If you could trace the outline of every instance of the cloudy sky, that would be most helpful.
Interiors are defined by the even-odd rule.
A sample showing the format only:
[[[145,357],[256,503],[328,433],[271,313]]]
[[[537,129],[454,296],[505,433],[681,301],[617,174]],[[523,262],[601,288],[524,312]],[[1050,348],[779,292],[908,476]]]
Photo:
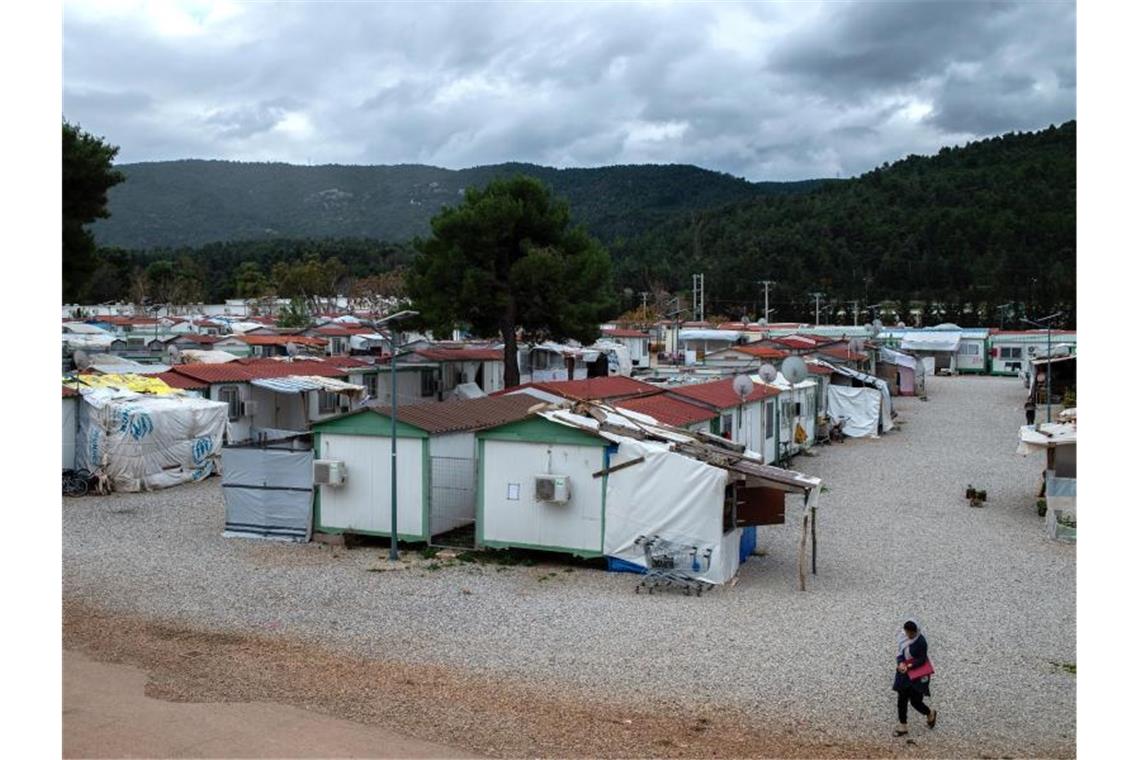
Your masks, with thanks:
[[[755,180],[851,176],[886,161],[1012,130],[1033,130],[1076,117],[1075,8],[1071,2],[672,3],[591,4],[115,2],[103,0],[64,4],[64,116],[121,147],[122,162],[190,158],[356,164],[425,163],[453,168],[515,160],[558,166],[591,166],[620,163],[691,163]]]

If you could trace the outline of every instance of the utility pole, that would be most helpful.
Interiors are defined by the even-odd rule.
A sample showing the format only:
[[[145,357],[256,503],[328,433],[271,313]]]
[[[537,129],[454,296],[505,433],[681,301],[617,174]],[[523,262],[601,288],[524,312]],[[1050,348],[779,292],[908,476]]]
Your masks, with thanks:
[[[818,326],[820,325],[820,299],[824,294],[820,292],[814,292],[810,294],[815,300],[815,325]]]
[[[757,283],[763,285],[764,289],[764,305],[763,318],[766,324],[770,313],[769,306],[769,286],[776,284],[775,281],[767,280],[762,280]]]
[[[1046,402],[1047,422],[1051,422],[1051,370],[1052,366],[1051,353],[1051,331],[1052,323],[1057,317],[1061,316],[1061,311],[1036,320],[1025,318],[1021,321],[1046,329],[1047,333],[1046,376]],[[1032,363],[1030,363],[1031,371],[1032,371]]]
[[[647,312],[647,296],[650,294],[646,291],[642,291],[640,294],[642,299],[642,312],[643,320],[646,316]]]
[[[1006,310],[1014,303],[1005,303],[997,307],[999,310],[1000,325],[1000,329],[1004,330],[1004,319],[1006,314]]]
[[[704,321],[705,292],[704,287],[704,274],[693,274],[693,286],[692,309],[693,318],[700,323]]]
[[[847,302],[853,307],[853,319],[852,326],[858,326],[858,319],[860,311],[858,307],[859,300]]]

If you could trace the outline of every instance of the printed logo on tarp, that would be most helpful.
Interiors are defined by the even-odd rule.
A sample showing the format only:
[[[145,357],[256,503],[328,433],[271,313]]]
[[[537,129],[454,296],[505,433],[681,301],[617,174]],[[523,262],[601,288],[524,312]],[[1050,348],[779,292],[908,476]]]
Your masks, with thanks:
[[[213,448],[213,441],[209,436],[203,436],[195,439],[192,445],[192,460],[195,467],[203,467]]]
[[[117,431],[121,433],[127,433],[137,441],[153,432],[153,422],[149,413],[139,407],[129,405],[117,410]]]

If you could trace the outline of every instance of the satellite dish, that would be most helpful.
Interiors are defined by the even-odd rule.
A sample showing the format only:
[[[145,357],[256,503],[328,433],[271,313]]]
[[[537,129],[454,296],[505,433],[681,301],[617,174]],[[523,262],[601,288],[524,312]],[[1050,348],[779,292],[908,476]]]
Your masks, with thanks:
[[[286,352],[288,356],[293,357],[297,356],[299,352],[299,348],[297,344],[291,341],[286,343]]]
[[[759,375],[765,383],[772,383],[776,378],[778,373],[775,367],[771,364],[765,363],[759,368]]]
[[[768,325],[768,320],[765,318],[760,318],[757,322],[758,325],[760,325],[764,326]]]
[[[872,328],[877,332],[883,328],[883,323],[880,319],[876,318],[872,323]]]
[[[871,323],[865,323],[863,326],[864,331],[868,332],[869,334],[872,330],[872,326],[873,327]]]
[[[861,352],[865,345],[865,341],[860,338],[854,338],[849,341],[848,347],[851,352]]]
[[[91,367],[91,359],[85,351],[81,349],[76,349],[73,354],[73,360],[78,370],[83,371]]]
[[[797,384],[805,380],[808,375],[808,370],[805,362],[799,356],[789,356],[783,360],[781,367],[781,371],[785,378],[793,385]]]
[[[899,328],[905,328],[906,326],[905,322],[901,321],[900,320],[897,324],[898,329]]]
[[[176,345],[171,345],[168,350],[169,360],[171,364],[181,364],[181,351]]]
[[[744,399],[752,393],[754,386],[753,381],[746,375],[738,375],[733,379],[732,386],[737,395]]]

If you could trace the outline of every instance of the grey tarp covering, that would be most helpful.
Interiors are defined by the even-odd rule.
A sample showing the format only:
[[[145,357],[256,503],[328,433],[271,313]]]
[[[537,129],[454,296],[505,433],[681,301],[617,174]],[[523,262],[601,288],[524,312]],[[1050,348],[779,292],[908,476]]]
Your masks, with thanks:
[[[224,535],[304,542],[310,540],[313,487],[313,452],[251,446],[247,447],[225,447],[222,452],[222,482],[226,511]]]

